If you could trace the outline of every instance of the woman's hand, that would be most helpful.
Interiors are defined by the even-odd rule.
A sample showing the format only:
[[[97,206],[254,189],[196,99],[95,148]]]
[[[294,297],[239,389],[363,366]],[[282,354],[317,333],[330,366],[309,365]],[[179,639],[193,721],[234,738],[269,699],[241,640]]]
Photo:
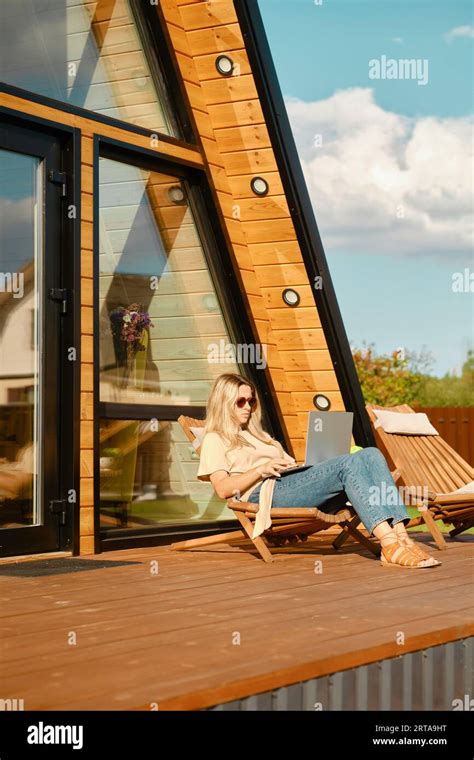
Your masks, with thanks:
[[[280,458],[276,458],[271,460],[267,463],[260,465],[254,469],[258,470],[257,471],[263,478],[275,476],[279,477],[280,472],[287,469],[291,464],[285,460]]]

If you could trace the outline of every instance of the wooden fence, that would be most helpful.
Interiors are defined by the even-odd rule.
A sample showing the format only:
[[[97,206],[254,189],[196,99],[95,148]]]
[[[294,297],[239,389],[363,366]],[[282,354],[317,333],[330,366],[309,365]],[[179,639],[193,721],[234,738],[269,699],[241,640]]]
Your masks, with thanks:
[[[474,466],[474,407],[421,407],[416,405],[412,405],[413,409],[418,412],[425,412],[433,425],[444,439],[451,446],[468,462]]]

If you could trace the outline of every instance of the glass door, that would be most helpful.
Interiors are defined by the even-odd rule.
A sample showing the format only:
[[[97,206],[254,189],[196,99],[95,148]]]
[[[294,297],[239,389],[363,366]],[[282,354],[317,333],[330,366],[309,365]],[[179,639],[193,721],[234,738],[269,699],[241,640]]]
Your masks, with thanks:
[[[57,509],[59,489],[59,373],[61,304],[57,302],[60,279],[61,190],[57,182],[62,150],[56,138],[11,124],[4,124],[0,130],[0,556],[55,550],[60,548],[60,515]]]

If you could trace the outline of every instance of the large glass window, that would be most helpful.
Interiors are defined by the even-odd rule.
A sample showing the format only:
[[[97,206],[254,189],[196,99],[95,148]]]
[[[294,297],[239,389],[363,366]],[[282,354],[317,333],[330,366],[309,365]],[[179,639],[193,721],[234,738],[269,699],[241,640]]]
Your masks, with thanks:
[[[242,372],[219,300],[195,216],[188,183],[176,176],[144,168],[102,156],[99,161],[99,363],[101,408],[107,415],[100,420],[100,462],[101,524],[103,528],[142,527],[233,518],[223,501],[216,498],[211,485],[197,480],[198,457],[177,420],[181,413],[204,417],[206,402],[214,379],[224,372]]]
[[[226,326],[215,292],[196,225],[187,198],[185,184],[175,177],[101,157],[99,166],[100,196],[100,401],[105,402],[184,406],[205,404],[213,379],[224,371],[237,371]]]
[[[198,455],[186,437],[178,422],[157,420],[145,421],[121,420],[102,420],[100,427],[101,528],[144,528],[193,522],[203,522],[235,519],[234,514],[226,507],[226,502],[216,497],[210,483],[202,482],[197,479]]]
[[[86,0],[0,0],[0,17],[2,34],[0,79],[6,83],[162,133],[182,137],[171,103],[170,94],[157,59],[159,51],[155,49],[148,63],[134,16],[135,3],[124,0],[114,0],[90,2]]]
[[[0,528],[15,528],[39,523],[41,518],[39,494],[41,471],[37,464],[41,459],[41,408],[42,382],[41,359],[44,351],[41,326],[43,315],[42,274],[42,235],[43,217],[42,188],[42,165],[40,159],[0,149]]]

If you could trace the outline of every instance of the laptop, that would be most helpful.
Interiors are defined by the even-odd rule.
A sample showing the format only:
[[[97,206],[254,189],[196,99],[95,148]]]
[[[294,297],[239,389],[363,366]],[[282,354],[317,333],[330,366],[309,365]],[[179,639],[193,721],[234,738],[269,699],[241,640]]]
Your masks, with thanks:
[[[345,454],[350,453],[353,422],[353,412],[336,412],[310,411],[308,415],[307,436],[305,460],[305,464],[289,468],[281,472],[281,476],[304,470],[311,466]]]

